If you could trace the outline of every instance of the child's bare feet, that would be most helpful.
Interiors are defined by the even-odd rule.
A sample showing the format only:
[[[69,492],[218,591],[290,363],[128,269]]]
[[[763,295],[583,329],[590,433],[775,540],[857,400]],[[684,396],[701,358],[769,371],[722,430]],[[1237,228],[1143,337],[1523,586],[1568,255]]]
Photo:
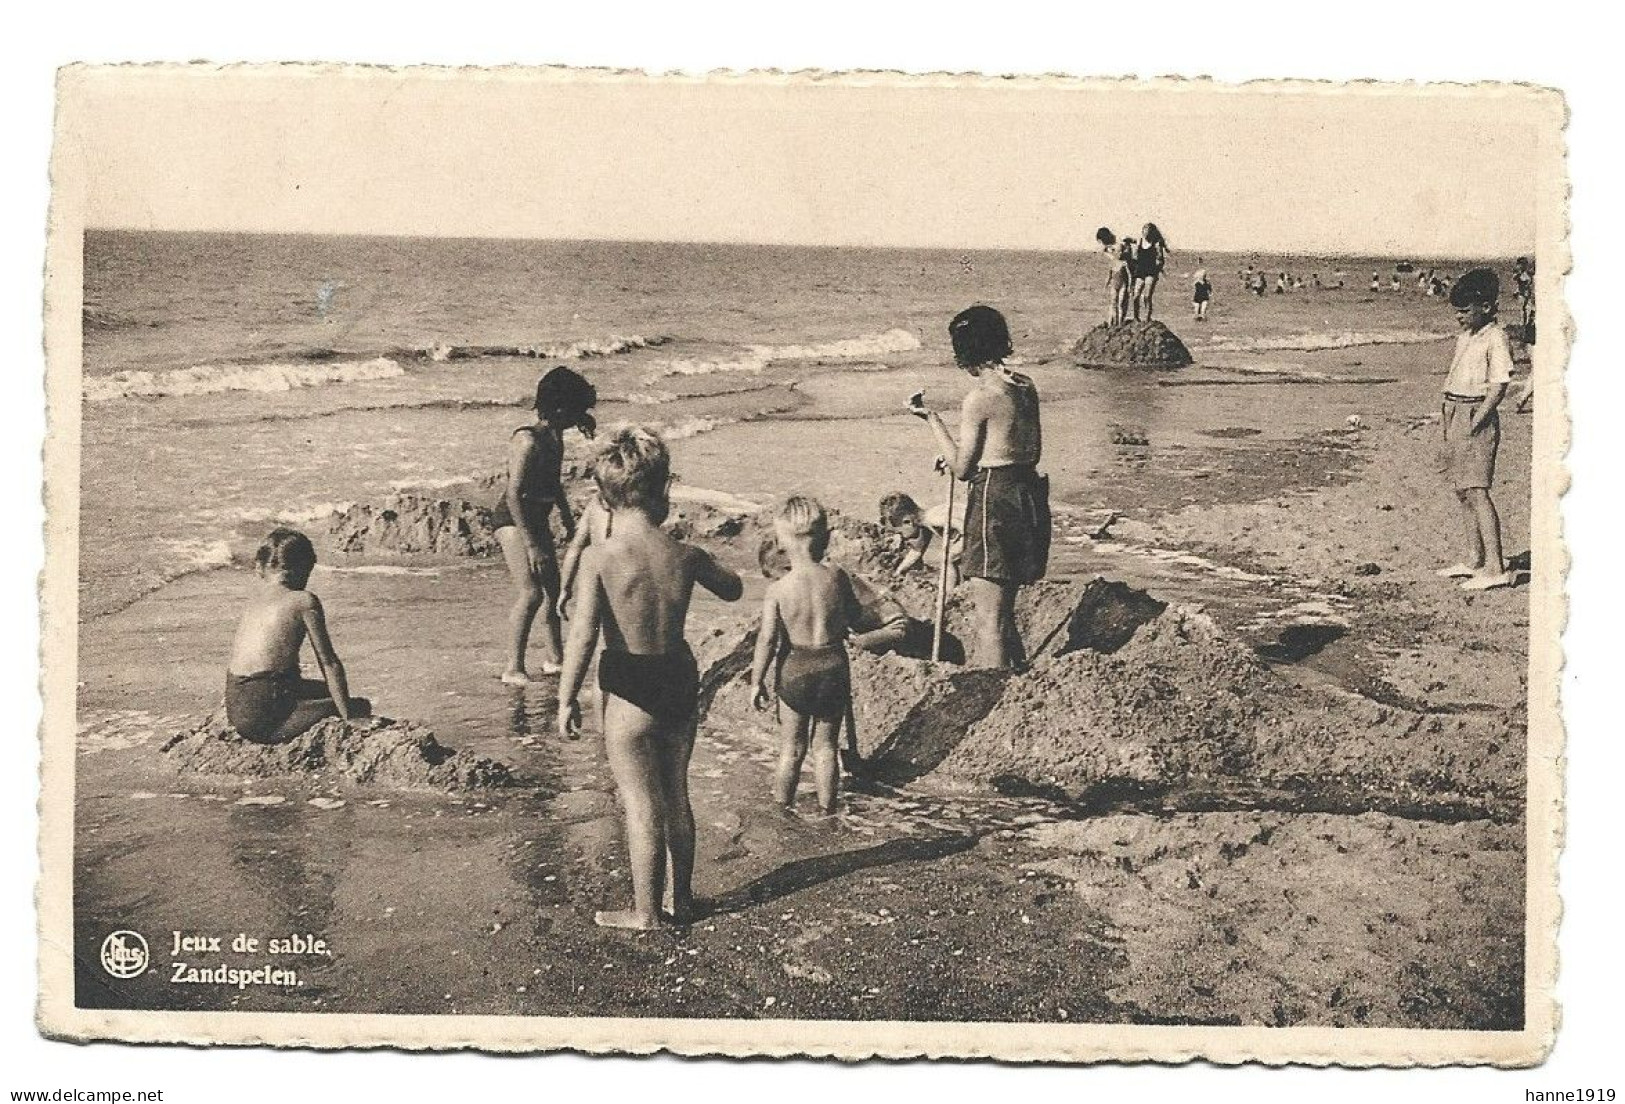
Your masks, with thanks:
[[[552,662],[545,662],[541,665],[540,672],[543,676],[556,676],[561,672],[562,668],[560,664]]]
[[[519,686],[529,685],[532,680],[529,674],[523,670],[510,670],[502,673],[499,680],[505,684]]]
[[[1482,567],[1474,567],[1463,562],[1440,569],[1435,572],[1436,576],[1448,579],[1452,578],[1463,579],[1471,577],[1482,571]]]
[[[632,930],[657,930],[663,926],[661,919],[657,917],[650,919],[633,910],[607,910],[595,912],[594,921],[598,926],[610,928]]]

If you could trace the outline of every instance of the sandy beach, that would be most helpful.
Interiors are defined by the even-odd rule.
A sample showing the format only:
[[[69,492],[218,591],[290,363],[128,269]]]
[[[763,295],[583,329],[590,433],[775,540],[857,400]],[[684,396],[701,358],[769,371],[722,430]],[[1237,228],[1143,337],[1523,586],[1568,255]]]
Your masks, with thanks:
[[[1467,596],[1432,573],[1453,558],[1458,522],[1432,468],[1440,377],[1450,358],[1442,305],[1356,296],[1255,306],[1226,285],[1217,307],[1237,312],[1213,334],[1195,331],[1174,284],[1166,314],[1198,358],[1189,369],[1132,377],[1071,367],[1062,354],[1080,319],[1076,306],[1031,309],[1018,347],[1045,396],[1046,462],[1058,499],[1053,580],[1081,583],[1100,575],[1144,591],[1208,635],[1194,644],[1143,628],[1127,648],[1166,658],[1158,716],[1196,716],[1222,694],[1280,703],[1288,737],[1249,727],[1245,765],[1174,769],[1162,745],[1146,745],[1143,787],[1110,800],[1032,749],[997,768],[978,751],[1025,690],[1014,684],[934,767],[907,781],[855,778],[835,821],[779,814],[767,799],[773,744],[768,724],[719,703],[703,723],[691,773],[700,838],[696,882],[709,914],[692,928],[633,936],[594,929],[591,914],[630,893],[615,797],[595,728],[574,744],[556,739],[552,684],[514,690],[496,682],[509,583],[499,557],[331,549],[335,510],[409,490],[478,505],[538,361],[498,353],[454,374],[429,369],[274,392],[223,390],[87,402],[75,901],[77,955],[90,963],[108,926],[320,934],[332,950],[300,962],[296,989],[172,985],[163,971],[114,986],[90,968],[77,975],[81,1006],[648,1016],[999,1020],[1516,1029],[1523,1021],[1524,814],[1521,796],[1529,631],[1527,587]],[[672,436],[681,521],[748,579],[742,603],[697,602],[688,631],[698,650],[727,641],[762,593],[753,544],[713,525],[799,490],[864,523],[887,490],[938,496],[928,436],[900,408],[912,389],[948,409],[966,387],[943,355],[938,304],[919,301],[901,326],[861,325],[856,346],[828,332],[772,336],[772,354],[678,342],[577,359],[606,396],[602,420],[652,417]],[[239,778],[180,772],[159,748],[217,706],[225,650],[257,535],[276,517],[303,521],[323,559],[310,585],[322,595],[353,682],[387,714],[429,727],[442,745],[507,765],[514,785],[456,788],[359,782],[330,770]],[[1495,491],[1510,554],[1528,556],[1531,417],[1507,413]],[[1119,678],[1113,657],[1042,659],[1028,679]],[[117,550],[142,531],[201,557],[186,573]],[[1108,743],[1118,735],[1075,713],[1032,723]],[[164,464],[193,470],[186,518],[174,511]],[[734,363],[747,354],[762,368],[682,373],[672,365]],[[130,477],[131,441],[143,442],[146,483]],[[1250,681],[1181,685],[1186,669],[1220,677]]]

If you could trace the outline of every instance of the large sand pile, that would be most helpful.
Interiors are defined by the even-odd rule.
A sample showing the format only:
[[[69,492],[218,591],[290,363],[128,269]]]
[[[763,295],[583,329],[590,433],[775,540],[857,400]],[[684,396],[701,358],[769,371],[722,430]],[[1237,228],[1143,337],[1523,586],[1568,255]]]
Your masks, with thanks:
[[[430,729],[412,722],[373,717],[348,723],[335,718],[320,722],[289,743],[269,745],[243,740],[220,714],[213,714],[186,731],[173,736],[158,748],[172,770],[181,773],[253,778],[306,775],[346,783],[369,783],[400,788],[426,788],[442,790],[490,789],[513,785],[515,778],[505,764],[441,746]]]
[[[1089,331],[1071,347],[1070,356],[1074,365],[1091,368],[1116,367],[1166,369],[1187,366],[1194,360],[1184,343],[1163,324],[1155,321],[1140,322],[1127,322],[1117,326],[1101,324]]]
[[[329,545],[334,551],[347,554],[384,555],[489,556],[501,551],[491,525],[491,511],[487,506],[468,498],[403,491],[389,496],[377,503],[357,503],[334,515],[329,524]]]
[[[1120,583],[1098,578],[1084,583],[1050,583],[1024,589],[1018,620],[1034,662],[1020,675],[893,656],[851,655],[859,749],[877,776],[902,783],[929,774],[937,779],[1089,803],[1211,790],[1232,800],[1327,810],[1383,809],[1430,817],[1516,817],[1523,801],[1524,753],[1521,716],[1511,713],[1428,714],[1396,708],[1332,688],[1304,688],[1288,682],[1196,608],[1166,605]],[[747,617],[701,641],[702,709],[710,724],[764,728],[771,720],[751,710],[747,685],[755,626]]]
[[[1520,717],[1498,714],[1429,715],[1388,707],[1347,692],[1293,687],[1199,611],[1175,606],[1148,621],[1115,651],[1086,647],[1040,658],[1028,672],[1007,679],[996,699],[961,697],[950,719],[929,705],[936,687],[915,694],[919,707],[859,711],[885,730],[871,734],[884,761],[877,769],[909,773],[924,761],[940,777],[1086,802],[1136,795],[1153,796],[1195,787],[1275,791],[1267,800],[1325,809],[1389,809],[1436,817],[1517,816],[1523,800],[1524,752]],[[919,683],[952,679],[943,672],[921,673],[899,659],[888,667],[864,667],[858,682],[859,700],[892,701]]]

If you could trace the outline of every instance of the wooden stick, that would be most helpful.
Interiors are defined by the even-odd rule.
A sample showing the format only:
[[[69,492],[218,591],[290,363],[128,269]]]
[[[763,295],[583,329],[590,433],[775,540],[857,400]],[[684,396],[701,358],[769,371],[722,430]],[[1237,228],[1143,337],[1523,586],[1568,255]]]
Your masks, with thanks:
[[[947,472],[948,480],[947,517],[945,521],[942,540],[942,565],[939,575],[939,581],[934,620],[931,658],[933,663],[939,662],[943,635],[951,555],[951,533],[954,516],[954,499],[956,479],[950,466]]]

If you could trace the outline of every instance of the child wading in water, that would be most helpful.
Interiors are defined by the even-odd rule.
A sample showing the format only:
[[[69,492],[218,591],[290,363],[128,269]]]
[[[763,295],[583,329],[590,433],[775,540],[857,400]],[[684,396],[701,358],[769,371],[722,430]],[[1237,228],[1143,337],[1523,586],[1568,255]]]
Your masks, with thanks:
[[[344,667],[334,651],[319,598],[305,588],[317,560],[312,544],[303,533],[280,527],[269,534],[256,553],[256,568],[260,583],[239,622],[228,667],[225,699],[228,722],[246,739],[261,743],[281,743],[294,739],[317,722],[335,716],[347,721],[372,715],[369,701],[350,697]],[[299,667],[300,651],[308,635],[324,681],[302,679]]]
[[[574,537],[575,522],[562,487],[563,435],[568,428],[578,428],[590,439],[595,427],[590,411],[596,401],[595,388],[577,373],[561,365],[548,372],[537,384],[535,402],[537,423],[516,429],[509,442],[507,482],[502,496],[494,509],[491,521],[515,586],[515,600],[510,616],[510,655],[501,681],[521,686],[531,680],[525,663],[529,637],[538,611],[544,615],[547,655],[541,673],[557,674],[560,651],[560,623],[555,607],[560,590],[559,564],[549,516],[556,507],[567,541]]]
[[[682,924],[694,918],[692,880],[696,836],[686,777],[697,724],[698,670],[683,633],[695,583],[730,602],[744,593],[739,577],[698,548],[681,543],[659,528],[669,511],[670,457],[662,438],[648,429],[627,426],[613,433],[594,463],[594,477],[604,506],[613,513],[613,532],[600,541],[595,538],[582,556],[559,696],[558,727],[561,737],[576,739],[582,727],[578,696],[601,632],[605,647],[598,664],[606,751],[623,810],[634,890],[632,909],[597,913],[594,921],[603,926],[651,930],[665,922],[659,909],[668,889],[670,918]]]
[[[959,441],[957,446],[940,415],[912,402],[909,411],[927,422],[953,477],[970,483],[959,572],[973,592],[977,614],[977,663],[983,666],[1012,668],[1024,662],[1013,616],[1017,588],[1044,577],[1052,538],[1047,478],[1037,473],[1042,447],[1039,400],[1033,380],[1004,366],[1002,362],[1013,352],[1006,320],[997,310],[979,304],[959,313],[948,326],[957,364],[978,382],[962,402]]]
[[[1193,275],[1192,306],[1194,321],[1206,321],[1208,306],[1212,296],[1212,287],[1205,269],[1199,257],[1197,270]]]
[[[1499,516],[1490,494],[1501,432],[1498,407],[1507,392],[1513,365],[1508,338],[1496,321],[1499,280],[1492,270],[1479,268],[1462,275],[1449,294],[1461,328],[1445,387],[1441,415],[1442,435],[1439,462],[1441,472],[1459,501],[1466,539],[1467,559],[1437,572],[1441,577],[1462,579],[1463,590],[1476,591],[1508,586],[1516,580],[1504,561]]]
[[[776,538],[791,560],[789,573],[769,586],[765,596],[752,667],[753,705],[760,711],[768,706],[767,672],[774,658],[785,648],[778,679],[778,696],[786,708],[780,718],[780,753],[774,781],[774,798],[786,809],[793,808],[802,765],[810,749],[819,808],[826,815],[834,813],[839,774],[838,737],[851,701],[850,673],[844,640],[863,615],[851,579],[843,569],[821,562],[829,542],[828,518],[822,506],[813,500],[795,495],[784,502],[775,520]]]

